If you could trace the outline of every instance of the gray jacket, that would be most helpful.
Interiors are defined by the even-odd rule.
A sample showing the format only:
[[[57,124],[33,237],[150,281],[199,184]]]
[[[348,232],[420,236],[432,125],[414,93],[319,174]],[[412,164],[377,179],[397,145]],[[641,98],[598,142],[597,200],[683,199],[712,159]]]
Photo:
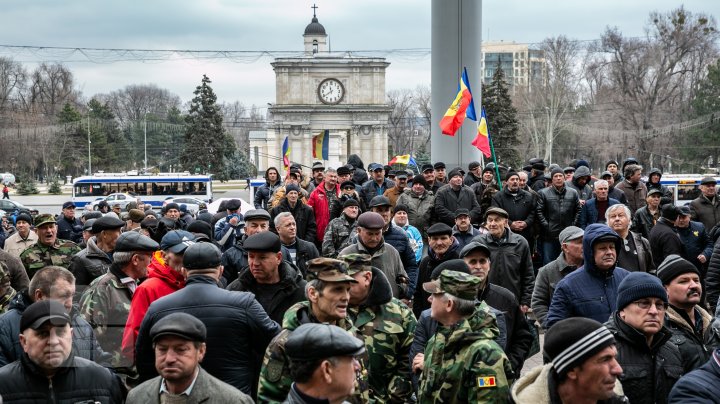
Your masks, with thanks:
[[[403,266],[401,258],[397,250],[389,244],[385,243],[376,251],[372,253],[368,251],[367,247],[359,241],[343,249],[338,255],[340,256],[348,254],[360,253],[369,254],[372,256],[371,262],[373,266],[380,269],[387,278],[391,286],[393,293],[393,297],[401,298],[401,291],[397,281],[398,276],[403,276],[409,280],[408,276]]]
[[[548,311],[556,285],[568,274],[574,271],[577,267],[568,264],[564,257],[564,253],[561,253],[555,260],[540,268],[536,279],[532,295],[531,304],[532,310],[536,318],[541,325],[545,323]]]
[[[406,205],[408,208],[408,219],[409,223],[418,229],[425,240],[427,239],[426,232],[427,228],[430,227],[433,222],[435,197],[432,191],[426,190],[423,194],[418,196],[410,189],[406,189],[398,198],[397,205]]]
[[[233,404],[237,403],[246,404],[253,404],[252,398],[230,385],[214,377],[200,367],[198,375],[187,401],[188,404],[210,403],[217,404]],[[144,382],[131,390],[127,397],[126,404],[160,404],[160,387],[162,380],[161,375]]]

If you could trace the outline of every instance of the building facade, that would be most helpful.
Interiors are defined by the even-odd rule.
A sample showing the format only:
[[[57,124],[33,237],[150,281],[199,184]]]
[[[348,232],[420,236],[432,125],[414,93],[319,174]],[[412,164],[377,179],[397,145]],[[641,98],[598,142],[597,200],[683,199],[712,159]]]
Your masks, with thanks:
[[[543,51],[538,49],[534,49],[527,44],[520,44],[513,42],[508,42],[501,41],[497,42],[486,42],[482,44],[483,74],[483,83],[489,84],[497,68],[498,60],[513,93],[517,87],[526,87],[532,90],[532,84],[542,80],[545,76],[546,71],[545,59]]]

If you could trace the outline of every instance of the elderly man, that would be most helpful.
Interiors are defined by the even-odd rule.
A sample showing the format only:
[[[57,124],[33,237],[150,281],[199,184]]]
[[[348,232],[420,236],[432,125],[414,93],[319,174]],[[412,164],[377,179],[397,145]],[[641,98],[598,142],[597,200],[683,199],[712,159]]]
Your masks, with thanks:
[[[539,190],[538,193],[536,216],[541,226],[543,234],[542,247],[542,252],[543,264],[546,265],[557,257],[561,251],[559,242],[557,238],[562,230],[570,225],[577,225],[581,209],[581,205],[578,193],[573,189],[566,186],[563,173],[560,168],[556,168],[551,171],[551,186]]]
[[[285,403],[302,404],[310,404],[320,402],[338,403],[350,398],[355,390],[355,375],[361,368],[358,357],[365,353],[365,345],[362,340],[354,337],[341,328],[333,325],[308,323],[299,326],[290,336],[285,344],[286,354],[289,360],[289,372],[293,382]]]
[[[426,184],[425,188],[435,194],[440,187],[445,184],[436,181],[433,165],[431,164],[423,164],[421,168],[422,175],[424,179]]]
[[[53,300],[43,300],[30,305],[19,320],[19,341],[23,351],[22,359],[0,368],[0,393],[5,403],[50,401],[51,402],[87,402],[120,403],[124,402],[124,393],[119,380],[111,371],[88,360],[75,356],[72,351],[73,346],[71,320],[62,304]]]
[[[72,259],[68,268],[72,272],[75,277],[78,289],[77,300],[87,286],[95,279],[105,274],[112,263],[111,257],[114,251],[117,240],[121,233],[121,229],[125,224],[123,221],[109,214],[98,219],[93,223],[92,230],[94,236],[87,240],[87,247],[75,255]]]
[[[573,189],[578,192],[581,204],[584,205],[586,201],[592,198],[592,188],[588,184],[591,178],[591,172],[589,168],[585,166],[579,166],[573,173],[571,179],[566,181],[566,186]]]
[[[113,261],[107,273],[94,280],[84,292],[80,300],[80,310],[83,316],[93,328],[102,349],[112,355],[111,365],[115,372],[133,376],[132,361],[122,355],[122,337],[130,310],[132,297],[137,287],[137,282],[147,277],[147,268],[151,261],[153,253],[159,248],[158,244],[150,238],[135,232],[128,232],[121,235],[116,243],[113,255]]]
[[[520,187],[520,174],[514,171],[509,171],[506,176],[506,181],[501,191],[496,193],[492,198],[491,206],[500,208],[508,212],[508,218],[510,229],[515,233],[524,237],[530,246],[535,242],[534,238],[533,227],[536,215],[535,211],[536,203],[534,195]]]
[[[291,387],[292,380],[288,371],[288,357],[285,349],[286,343],[297,328],[304,324],[313,323],[320,323],[336,325],[355,335],[356,330],[348,316],[349,303],[351,286],[358,282],[347,273],[348,267],[344,261],[327,258],[318,258],[310,262],[309,275],[310,280],[307,287],[307,301],[297,303],[288,310],[283,321],[283,329],[280,334],[276,336],[267,348],[260,376],[257,399],[258,402],[281,402],[287,397]],[[369,402],[367,387],[367,370],[363,369],[357,372],[357,381],[361,389],[355,391],[350,401],[354,403],[365,403]]]
[[[412,186],[404,191],[402,195],[399,196],[397,204],[408,206],[407,214],[409,223],[417,228],[422,234],[424,243],[427,244],[427,239],[426,230],[431,226],[434,213],[434,201],[435,197],[433,193],[428,190],[428,184],[422,175],[416,175],[413,179]]]
[[[327,227],[331,219],[330,214],[330,207],[340,196],[340,184],[338,184],[336,169],[329,168],[325,170],[323,182],[313,190],[308,199],[307,205],[312,208],[314,215],[314,221],[316,226],[316,230],[314,234],[315,239],[314,241],[319,247],[322,243],[323,239]]]
[[[299,268],[287,260],[283,260],[280,237],[271,232],[260,232],[248,237],[244,241],[244,248],[247,252],[249,265],[242,270],[237,279],[226,288],[231,291],[243,291],[252,292],[262,307],[275,322],[282,323],[284,313],[294,304],[305,299],[304,291],[306,283]]]
[[[407,297],[409,280],[407,272],[405,271],[401,257],[397,250],[391,245],[385,242],[383,238],[383,230],[386,224],[384,219],[380,214],[373,212],[365,212],[358,217],[357,224],[357,242],[347,247],[341,251],[339,255],[345,255],[355,253],[363,253],[372,255],[372,265],[382,270],[390,283],[394,297],[399,298],[403,298]]]
[[[186,402],[239,403],[252,404],[253,400],[247,395],[230,385],[210,375],[205,369],[200,367],[200,362],[204,360],[207,353],[207,330],[202,321],[192,315],[184,313],[172,313],[158,321],[150,331],[155,357],[155,367],[160,376],[148,380],[131,390],[127,400],[128,404],[152,403],[156,404],[181,401]]]
[[[625,204],[617,204],[608,208],[606,212],[607,225],[620,236],[624,246],[617,251],[617,265],[631,272],[641,271],[642,272],[654,273],[655,267],[649,241],[638,233],[630,231],[631,211]]]
[[[709,231],[715,227],[720,220],[720,197],[718,197],[716,188],[717,182],[714,177],[703,177],[700,182],[699,188],[702,194],[690,202],[690,207],[693,213],[692,220],[702,222],[706,229]]]
[[[269,231],[270,214],[266,211],[262,209],[254,209],[246,212],[245,217],[245,228],[243,236],[231,247],[223,252],[223,277],[228,285],[237,279],[238,275],[248,264],[248,254],[244,247],[244,242],[248,237],[261,232]]]
[[[270,211],[271,218],[270,223],[271,231],[277,232],[274,219],[281,213],[290,213],[294,218],[296,225],[296,233],[299,238],[312,243],[316,242],[316,234],[317,228],[313,209],[299,200],[300,188],[296,185],[288,185],[286,188],[286,195],[281,201],[279,205],[274,208]]]
[[[461,249],[458,241],[453,238],[452,233],[452,228],[443,223],[437,223],[429,227],[427,231],[429,242],[428,254],[420,261],[417,280],[418,284],[422,284],[431,280],[431,275],[435,269],[442,263],[450,260],[459,258],[459,253]],[[414,292],[413,311],[418,319],[424,310],[430,307],[428,299],[430,295],[422,288],[416,288]]]
[[[562,231],[559,236],[562,252],[556,259],[547,265],[540,268],[534,286],[531,303],[533,313],[538,322],[541,326],[545,323],[548,311],[556,286],[565,276],[574,271],[583,264],[583,238],[584,232],[581,228],[574,226],[569,226]]]
[[[641,181],[642,171],[642,166],[635,164],[630,164],[624,167],[624,179],[614,187],[623,192],[627,199],[627,204],[630,209],[633,216],[637,210],[646,204],[647,188],[645,184]]]
[[[226,216],[218,220],[214,226],[214,237],[216,242],[221,246],[223,251],[227,250],[242,238],[245,222],[242,213],[240,213],[241,205],[241,201],[238,199],[232,199],[225,202]]]
[[[458,241],[460,250],[461,249],[470,242],[475,237],[481,235],[481,232],[471,225],[470,212],[466,209],[458,209],[455,213],[455,226],[452,227],[452,235],[454,239]]]
[[[616,309],[616,297],[618,285],[630,273],[624,269],[616,266],[617,252],[622,246],[622,242],[619,236],[607,226],[602,224],[594,224],[586,227],[583,238],[583,247],[584,265],[566,276],[558,283],[552,298],[544,328],[549,329],[552,325],[561,320],[572,317],[587,317],[599,321],[606,321]]]
[[[482,212],[474,193],[468,186],[463,185],[463,171],[459,168],[455,168],[450,171],[448,175],[449,181],[449,186],[441,188],[436,194],[434,207],[437,220],[450,226],[454,225],[455,219],[454,214],[456,210],[462,208],[466,209],[470,212],[471,222],[480,224]]]
[[[478,403],[491,402],[502,403],[509,402],[509,384],[505,373],[511,372],[509,361],[500,347],[493,339],[497,332],[497,324],[493,322],[480,329],[473,329],[470,320],[477,312],[475,301],[481,281],[478,277],[455,271],[447,270],[442,272],[437,280],[423,284],[423,288],[431,295],[431,317],[441,325],[426,346],[418,396],[419,402],[431,402],[435,401],[450,402]],[[487,305],[481,304],[480,309],[488,310]]]
[[[368,373],[371,400],[378,402],[387,402],[396,401],[409,402],[413,392],[409,369],[405,360],[408,356],[412,343],[416,325],[416,321],[412,311],[401,301],[392,297],[390,285],[385,276],[378,268],[373,268],[371,264],[371,256],[366,254],[351,254],[338,257],[348,264],[348,274],[358,282],[351,286],[349,302],[349,316],[363,337],[368,350]]]
[[[3,250],[11,255],[18,257],[26,249],[37,242],[38,238],[37,234],[31,230],[32,223],[33,221],[31,216],[26,213],[21,213],[16,217],[15,227],[17,231],[6,239]]]
[[[633,220],[633,228],[641,234],[644,238],[649,238],[650,232],[660,217],[660,204],[662,193],[659,189],[653,188],[648,191],[646,198],[646,205],[638,209],[635,213]]]
[[[605,213],[610,206],[620,203],[617,199],[609,198],[608,193],[609,189],[608,182],[604,180],[597,180],[594,184],[594,192],[595,196],[587,200],[581,210],[578,226],[583,229],[588,226],[587,225],[595,223],[606,223],[606,218]]]
[[[616,341],[607,328],[600,323],[590,319],[577,317],[562,320],[548,330],[544,341],[543,352],[551,362],[545,365],[532,369],[512,386],[512,397],[517,404],[594,403],[620,404],[629,402],[623,395],[623,388],[619,380],[624,371],[616,359],[617,354]]]
[[[69,315],[72,328],[73,351],[76,356],[100,363],[104,365],[108,362],[109,358],[101,349],[96,339],[91,326],[85,321],[76,308],[72,304],[72,299],[75,289],[75,283],[73,275],[63,267],[49,266],[39,271],[30,283],[29,288],[18,293],[10,304],[8,311],[0,317],[0,367],[5,365],[21,358],[22,354],[21,344],[19,339],[21,318],[30,305],[36,302],[47,300],[53,300],[61,303]]]
[[[608,197],[618,200],[621,204],[627,204],[627,199],[624,192],[620,190],[615,187],[616,183],[614,177],[609,171],[605,171],[601,174],[600,179],[607,181],[609,188]]]
[[[688,261],[677,255],[669,255],[658,267],[657,275],[663,284],[668,296],[669,306],[666,312],[666,325],[674,337],[669,340],[676,345],[681,354],[684,364],[684,373],[697,369],[709,360],[714,349],[720,347],[720,336],[717,329],[712,326],[713,316],[701,306],[702,287],[700,273],[697,267]]]
[[[356,220],[359,214],[359,201],[353,198],[349,198],[343,202],[341,216],[331,220],[326,229],[322,245],[322,255],[331,258],[335,258],[340,251],[351,244],[350,234],[355,230]]]
[[[295,218],[290,212],[280,212],[274,219],[274,226],[282,244],[289,252],[289,260],[298,267],[303,275],[306,273],[308,261],[320,256],[318,251],[314,244],[297,236],[297,226]]]
[[[62,211],[57,220],[58,238],[72,241],[73,242],[78,243],[82,241],[81,232],[82,234],[82,223],[79,219],[75,217],[75,211],[76,207],[73,202],[65,202],[62,206]]]
[[[49,214],[42,214],[35,217],[34,224],[38,239],[37,243],[28,248],[21,253],[20,258],[30,279],[34,276],[37,271],[49,265],[60,266],[66,268],[69,266],[73,255],[79,252],[80,248],[72,241],[57,238],[57,227],[55,218]]]
[[[508,213],[501,208],[491,207],[486,211],[485,222],[489,232],[472,239],[489,247],[491,254],[491,266],[492,270],[489,276],[489,282],[503,287],[511,291],[515,296],[520,304],[521,312],[526,313],[531,303],[534,280],[534,274],[530,250],[526,240],[519,235],[512,232],[508,227]]]
[[[641,272],[633,272],[623,279],[618,288],[616,305],[617,309],[612,315],[606,325],[615,338],[618,350],[617,361],[625,370],[620,378],[624,391],[631,403],[666,403],[671,389],[683,372],[682,358],[677,347],[670,341],[672,334],[664,324],[665,313],[668,306],[667,294],[660,281],[656,276]]]

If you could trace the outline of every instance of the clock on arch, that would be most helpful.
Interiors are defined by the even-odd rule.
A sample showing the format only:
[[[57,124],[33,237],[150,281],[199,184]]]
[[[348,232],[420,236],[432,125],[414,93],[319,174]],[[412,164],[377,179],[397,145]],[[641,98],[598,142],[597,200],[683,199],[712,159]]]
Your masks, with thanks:
[[[343,99],[345,94],[345,89],[343,85],[339,80],[333,78],[329,78],[322,81],[319,85],[317,90],[320,101],[326,104],[330,104],[332,105],[340,103]]]

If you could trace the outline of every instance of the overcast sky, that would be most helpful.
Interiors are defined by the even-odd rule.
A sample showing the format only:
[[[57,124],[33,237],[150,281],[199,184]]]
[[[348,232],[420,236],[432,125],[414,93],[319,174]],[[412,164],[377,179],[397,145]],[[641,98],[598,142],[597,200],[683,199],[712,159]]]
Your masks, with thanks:
[[[301,51],[303,46],[302,34],[312,15],[311,0],[150,0],[140,1],[62,0],[3,0],[0,18],[0,44],[56,47],[262,51]],[[0,56],[10,56],[28,65],[40,61],[62,61],[70,67],[84,96],[110,92],[130,84],[152,83],[176,93],[187,102],[204,73],[210,77],[219,100],[264,106],[275,99],[274,75],[270,57],[262,57],[254,61],[171,59],[150,61],[132,60],[110,62],[121,57],[116,53],[98,53],[107,63],[88,63],[81,54],[65,52],[31,52],[0,48]],[[720,15],[720,1],[714,0],[603,0],[584,1],[570,0],[484,0],[482,39],[536,43],[547,37],[563,34],[571,38],[584,40],[597,39],[607,26],[617,26],[626,36],[641,36],[650,11],[666,12],[683,4],[690,11]],[[431,0],[317,0],[319,21],[325,26],[333,50],[380,50],[430,47]],[[387,71],[387,89],[410,88],[430,82],[430,56],[399,56],[390,54],[386,57],[391,64]]]

